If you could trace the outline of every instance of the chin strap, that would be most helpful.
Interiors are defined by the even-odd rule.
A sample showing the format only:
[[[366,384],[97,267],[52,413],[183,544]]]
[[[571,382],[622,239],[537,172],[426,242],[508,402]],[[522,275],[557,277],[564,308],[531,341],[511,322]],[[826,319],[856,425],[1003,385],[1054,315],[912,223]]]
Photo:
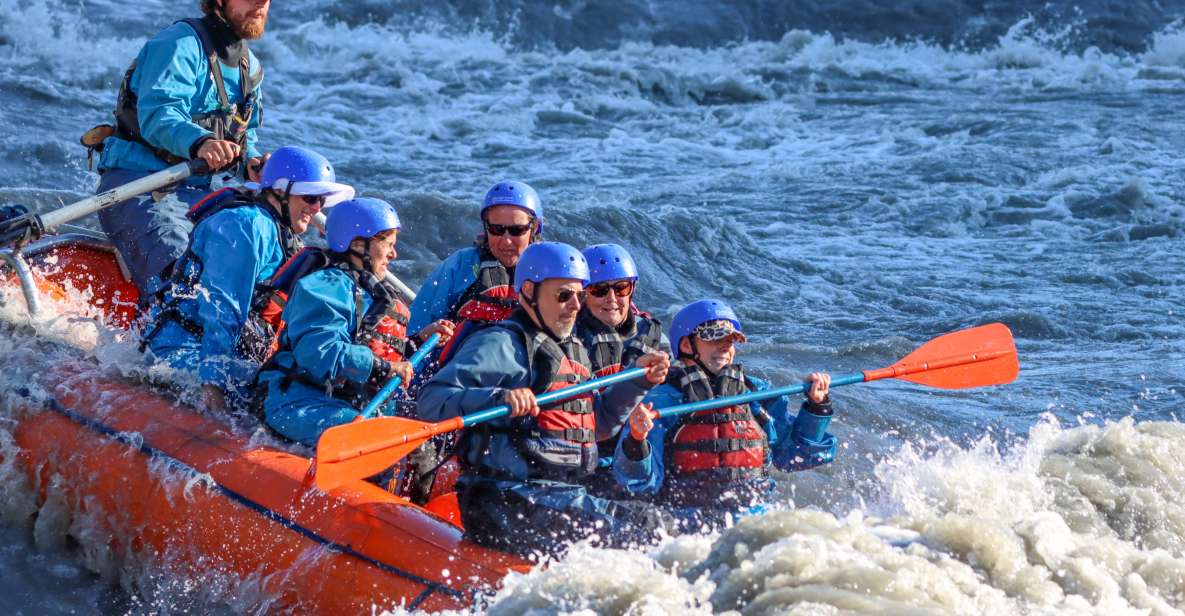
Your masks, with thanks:
[[[284,224],[292,229],[292,218],[290,214],[290,199],[293,182],[289,182],[283,192],[278,191],[270,187],[264,190],[266,193],[270,194],[276,198],[280,205],[280,211]]]
[[[357,257],[362,260],[364,268],[369,272],[373,273],[373,269],[370,254],[372,238],[364,238],[364,251],[360,252],[355,250],[351,247],[348,247],[346,254]]]
[[[545,321],[542,316],[535,297],[529,296],[522,292],[521,296],[534,315],[541,330],[554,340],[558,342],[562,339],[555,333]],[[538,284],[534,284],[532,291],[537,293]]]
[[[694,336],[690,336],[689,339],[693,352],[692,354],[680,353],[679,357],[680,359],[689,358],[702,370],[708,375],[712,377],[716,377],[717,373],[708,368],[706,364],[703,363],[701,355],[698,348],[697,342],[698,338]]]

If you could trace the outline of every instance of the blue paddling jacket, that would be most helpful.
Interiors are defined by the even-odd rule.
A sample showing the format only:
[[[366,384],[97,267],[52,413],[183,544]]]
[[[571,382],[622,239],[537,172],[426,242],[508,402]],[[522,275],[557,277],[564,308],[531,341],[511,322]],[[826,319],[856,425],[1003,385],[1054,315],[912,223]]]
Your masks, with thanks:
[[[595,471],[598,457],[595,442],[619,431],[633,409],[651,387],[644,377],[620,383],[572,402],[544,406],[538,418],[506,416],[465,430],[458,453],[467,475],[514,481],[542,479],[579,482]],[[463,341],[452,360],[422,386],[417,403],[419,417],[430,422],[440,421],[502,405],[506,391],[528,386],[538,394],[575,384],[589,378],[591,374],[583,347],[574,336],[557,342],[535,328],[524,312],[518,309],[508,320],[479,328]],[[545,361],[545,355],[558,353],[553,362]]]
[[[477,281],[478,267],[481,261],[477,247],[467,247],[452,254],[443,261],[431,272],[422,285],[410,307],[411,315],[409,331],[420,331],[437,320],[450,318],[462,295]]]
[[[103,140],[99,170],[116,168],[156,172],[177,161],[195,157],[198,143],[207,138],[221,138],[241,142],[248,158],[260,156],[256,144],[256,128],[261,124],[262,108],[260,92],[262,73],[258,60],[244,42],[236,39],[224,22],[210,15],[200,19],[178,21],[146,42],[125,76],[116,109],[116,134]],[[247,83],[243,83],[243,68],[248,72]],[[247,121],[235,125],[234,116]],[[224,88],[217,88],[220,75]]]
[[[821,406],[805,403],[796,415],[790,415],[788,395],[764,403],[754,402],[744,406],[658,419],[643,444],[639,443],[624,429],[611,467],[617,482],[632,494],[652,496],[681,505],[706,506],[728,500],[719,496],[733,488],[756,495],[765,493],[771,484],[766,471],[769,465],[785,471],[803,470],[833,461],[838,440],[827,431],[832,418],[829,402]],[[692,401],[696,396],[685,395],[685,373],[673,366],[668,382],[653,389],[643,402],[653,403],[656,410]],[[741,377],[748,389],[768,390],[768,382],[747,375]],[[727,440],[720,426],[745,426],[745,421],[755,434],[734,433]],[[676,491],[674,484],[679,482],[685,484]],[[678,471],[677,466],[697,470]],[[695,429],[699,435],[686,438]]]
[[[246,194],[224,189],[209,196],[190,211],[195,227],[188,249],[174,265],[173,274],[150,310],[151,322],[142,339],[157,358],[165,360],[178,369],[192,369],[195,359],[199,379],[227,389],[246,385],[263,358],[258,349],[248,350],[243,336],[255,314],[254,300],[275,272],[299,247],[299,241],[271,207]]]

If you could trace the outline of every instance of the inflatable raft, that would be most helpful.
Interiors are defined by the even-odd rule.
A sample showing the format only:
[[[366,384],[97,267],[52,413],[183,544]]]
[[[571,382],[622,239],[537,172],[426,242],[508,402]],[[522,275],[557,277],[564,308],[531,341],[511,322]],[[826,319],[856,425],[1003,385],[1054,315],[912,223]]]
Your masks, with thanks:
[[[466,607],[511,571],[527,569],[525,561],[467,543],[446,508],[422,508],[371,483],[358,480],[326,493],[314,487],[308,477],[310,459],[276,447],[260,446],[217,418],[198,413],[151,388],[100,372],[81,358],[78,365],[59,365],[38,375],[39,382],[2,394],[9,398],[18,459],[40,503],[46,500],[51,483],[75,516],[87,516],[111,542],[110,548],[198,582],[213,574],[258,588],[250,610],[319,613],[364,613],[396,607],[432,610]],[[18,252],[0,250],[0,278],[10,296],[24,295],[29,309],[82,293],[111,326],[126,327],[136,318],[137,291],[124,275],[110,246],[99,236],[68,234],[43,239]]]

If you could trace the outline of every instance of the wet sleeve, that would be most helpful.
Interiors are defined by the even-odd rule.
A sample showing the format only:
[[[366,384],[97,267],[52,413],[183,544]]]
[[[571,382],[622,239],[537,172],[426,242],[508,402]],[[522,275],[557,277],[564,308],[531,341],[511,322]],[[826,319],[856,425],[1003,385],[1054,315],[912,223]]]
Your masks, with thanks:
[[[199,91],[199,87],[207,78],[208,68],[198,38],[192,34],[173,37],[158,37],[149,41],[140,55],[135,73],[138,117],[142,135],[146,141],[181,158],[189,158],[191,145],[200,138],[213,134],[192,122],[193,113],[192,104]],[[184,28],[184,32],[193,33],[190,29]]]
[[[617,434],[626,423],[631,412],[642,401],[653,386],[643,376],[616,384],[600,392],[595,395],[594,406],[596,417],[596,440],[603,440],[612,437]]]
[[[215,216],[198,226],[195,232],[194,249],[204,265],[196,291],[199,295],[198,314],[203,331],[198,372],[203,382],[224,385],[227,377],[243,380],[246,375],[236,373],[230,366],[237,364],[236,345],[248,315],[255,286],[268,259],[268,247],[276,242],[274,224],[255,224],[259,219],[240,216],[234,211]]]
[[[786,471],[804,470],[832,462],[839,441],[827,431],[833,416],[813,412],[805,401],[795,416],[789,414],[789,398],[783,395],[768,410],[773,419],[771,423],[774,429],[769,431],[772,462],[777,468]],[[759,389],[769,389],[767,384]]]
[[[314,380],[334,381],[340,378],[362,384],[369,379],[375,357],[367,346],[353,344],[352,328],[355,316],[352,282],[343,275],[334,275],[331,270],[324,270],[300,280],[296,285],[285,310],[286,325],[297,365]]]
[[[487,409],[502,404],[502,394],[507,390],[526,386],[530,383],[525,349],[513,339],[512,333],[498,327],[481,330],[466,338],[451,360],[426,383],[420,391],[417,402],[417,415],[427,421],[439,421]],[[492,420],[489,425],[496,426],[504,421]]]
[[[641,495],[654,495],[662,488],[665,471],[664,458],[664,445],[666,433],[678,421],[674,418],[658,419],[647,437],[648,456],[640,460],[633,460],[626,452],[625,440],[631,439],[628,428],[622,431],[614,457],[612,471],[616,482],[632,494]],[[676,404],[680,401],[663,388],[655,388],[643,401],[654,403],[656,409],[663,408]]]
[[[462,250],[449,256],[430,274],[421,287],[410,307],[411,314],[408,327],[408,332],[418,332],[433,322],[447,317],[450,309],[460,296],[476,279],[475,275],[472,271],[474,263],[472,258],[468,258],[469,253],[476,251]]]

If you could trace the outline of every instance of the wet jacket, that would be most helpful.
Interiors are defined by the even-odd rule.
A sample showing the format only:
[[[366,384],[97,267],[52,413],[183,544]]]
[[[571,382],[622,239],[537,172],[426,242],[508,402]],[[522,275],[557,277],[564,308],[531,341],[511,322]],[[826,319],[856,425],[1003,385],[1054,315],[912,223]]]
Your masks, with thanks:
[[[811,411],[805,402],[795,416],[790,415],[788,395],[764,403],[750,403],[749,408],[755,417],[762,417],[760,423],[766,434],[770,454],[766,462],[783,471],[796,471],[818,466],[833,460],[838,440],[827,431],[832,417]],[[664,448],[669,440],[667,433],[679,425],[680,417],[667,417],[656,421],[640,452],[647,454],[634,461],[625,449],[633,444],[628,429],[623,430],[613,462],[613,472],[619,484],[638,495],[658,495],[663,488],[670,457]],[[684,394],[669,379],[668,382],[653,389],[644,401],[659,409],[685,403]],[[751,376],[746,376],[757,390],[769,390],[769,383]]]
[[[476,282],[481,259],[477,247],[467,247],[452,254],[443,261],[432,271],[424,282],[411,306],[410,331],[420,331],[437,320],[449,318],[458,301],[468,288]]]
[[[218,111],[221,106],[217,90],[211,77],[210,62],[194,29],[188,23],[178,22],[165,29],[148,41],[140,51],[127,85],[137,98],[137,114],[141,136],[150,144],[179,158],[188,159],[196,153],[191,150],[198,140],[214,133],[194,123],[194,117]],[[116,168],[157,172],[169,164],[157,155],[145,144],[110,136],[104,141],[99,170]],[[229,104],[242,104],[244,99],[240,82],[240,68],[223,63],[220,67]],[[262,113],[260,97],[256,95],[256,108],[247,125],[246,146],[248,158],[258,156],[255,131],[260,124]],[[247,49],[254,79],[262,79],[257,58]]]
[[[195,227],[188,252],[178,261],[172,283],[150,312],[152,322],[146,331],[148,346],[158,358],[164,359],[180,369],[191,369],[192,352],[197,351],[197,370],[202,382],[226,386],[246,384],[258,365],[244,360],[238,349],[257,286],[267,282],[293,249],[291,236],[285,237],[286,227],[280,228],[278,217],[264,204],[253,204],[221,210],[200,221]]]
[[[538,363],[528,355],[526,340],[519,328],[505,322],[479,328],[464,341],[452,359],[422,387],[418,399],[418,415],[426,421],[439,421],[501,405],[506,390],[530,386],[538,393],[542,391]],[[521,481],[543,478],[564,481],[581,481],[595,466],[596,448],[586,444],[582,446],[551,436],[537,434],[535,419],[528,417],[513,418],[504,417],[467,429],[462,438],[458,455],[466,465],[466,475]],[[596,439],[603,439],[620,430],[634,407],[644,397],[650,385],[643,377],[615,385],[593,396]],[[562,477],[549,473],[537,463],[540,451],[555,457],[580,458],[582,468]]]
[[[284,329],[281,335],[281,348],[259,374],[259,383],[266,391],[263,408],[268,424],[293,440],[312,444],[323,430],[351,420],[359,414],[351,402],[337,398],[327,385],[364,387],[370,380],[379,360],[369,346],[356,342],[359,327],[376,300],[364,285],[357,285],[351,275],[338,267],[330,267],[310,273],[296,282],[283,310]],[[290,378],[297,373],[301,378]]]

